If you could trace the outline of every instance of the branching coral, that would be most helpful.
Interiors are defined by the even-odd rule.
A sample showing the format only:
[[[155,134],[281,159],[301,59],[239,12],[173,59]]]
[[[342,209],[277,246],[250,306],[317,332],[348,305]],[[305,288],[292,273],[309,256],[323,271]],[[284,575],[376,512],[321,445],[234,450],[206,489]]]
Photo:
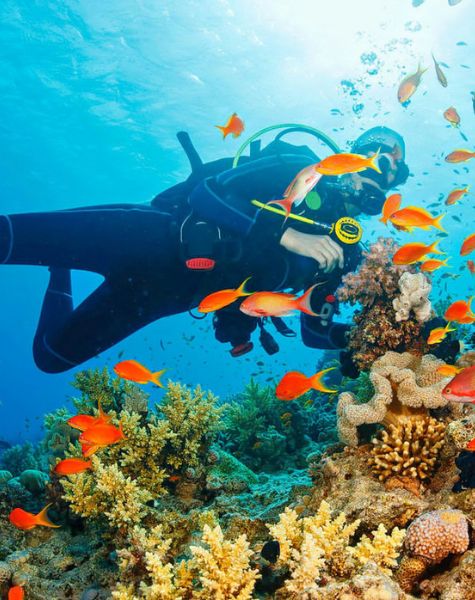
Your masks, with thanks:
[[[348,347],[352,352],[353,359],[360,370],[366,370],[380,356],[389,350],[402,351],[412,349],[424,351],[427,347],[421,335],[421,323],[415,318],[400,321],[392,304],[399,292],[399,282],[403,274],[409,275],[410,267],[393,265],[392,259],[396,246],[392,239],[380,238],[364,255],[364,260],[356,273],[350,273],[343,278],[343,284],[338,291],[339,301],[362,304],[362,310],[355,313],[354,320],[355,325],[350,332]],[[426,304],[423,311],[427,310]]]
[[[437,465],[440,453],[443,446],[446,427],[445,423],[428,416],[395,425],[391,424],[371,441],[373,445],[370,452],[369,462],[372,471],[381,482],[394,475],[413,478],[421,481],[431,477]]]
[[[431,355],[424,355],[422,358],[408,353],[387,352],[384,356],[375,361],[370,372],[370,379],[375,391],[374,396],[365,403],[359,402],[351,392],[340,393],[337,409],[339,437],[347,445],[357,445],[358,441],[357,427],[364,424],[372,423],[393,424],[398,426],[408,420],[426,417],[429,409],[439,408],[446,405],[447,401],[441,394],[445,380],[437,371],[437,367],[444,363]]]
[[[145,503],[166,493],[163,482],[180,469],[185,470],[204,464],[211,442],[215,439],[222,409],[216,406],[216,399],[211,393],[205,394],[199,387],[192,391],[178,384],[170,383],[163,404],[156,407],[156,414],[149,414],[146,419],[142,414],[123,411],[117,415],[111,410],[109,414],[121,423],[126,439],[118,444],[100,450],[94,459],[92,470],[62,481],[65,492],[64,498],[76,513],[85,517],[106,518],[110,526],[123,532],[142,518],[150,510]],[[91,380],[96,382],[94,389],[103,381],[97,374]],[[78,454],[78,448],[70,445],[70,454]],[[102,406],[107,405],[107,399],[101,398]],[[91,400],[88,396],[82,399],[88,404]]]
[[[161,403],[156,405],[158,416],[167,421],[170,433],[163,451],[163,464],[178,471],[182,466],[195,467],[199,465],[205,452],[215,439],[220,426],[220,420],[224,407],[217,407],[217,398],[210,392],[204,392],[198,385],[193,391],[185,386],[178,383],[169,382],[166,393]]]
[[[112,593],[112,597],[116,600],[146,599],[151,600],[183,600],[187,599],[206,600],[250,600],[259,573],[250,567],[250,557],[252,553],[245,535],[241,535],[235,541],[225,540],[224,535],[219,525],[212,528],[205,524],[202,536],[202,545],[190,547],[192,558],[178,563],[173,563],[169,554],[171,541],[163,539],[162,529],[158,526],[147,535],[143,529],[135,528],[129,541],[131,548],[119,551],[121,575],[123,579],[133,579],[133,574],[142,571],[142,580],[138,586],[132,581],[120,583]]]
[[[457,554],[465,552],[468,548],[470,540],[468,522],[462,511],[450,509],[448,510],[438,510],[426,513],[417,518],[408,528],[404,546],[407,553],[404,557],[397,574],[398,580],[403,590],[410,592],[416,582],[430,565],[436,565],[446,558],[450,554]]]
[[[132,411],[144,412],[148,404],[148,399],[149,395],[143,391],[136,385],[117,377],[112,377],[106,368],[102,369],[94,369],[84,370],[76,373],[72,386],[81,392],[81,397],[71,399],[78,412],[85,413],[91,413],[97,406],[99,402],[105,410],[114,410],[118,412],[124,409]]]
[[[347,525],[343,512],[332,520],[330,506],[323,500],[316,514],[309,517],[299,518],[296,512],[288,507],[281,515],[277,524],[269,526],[270,534],[279,542],[280,548],[279,562],[289,567],[290,577],[284,584],[290,598],[316,598],[320,589],[319,581],[323,574],[335,577],[348,576],[360,566],[371,560],[385,572],[396,565],[398,551],[405,533],[396,528],[389,537],[383,525],[372,533],[372,540],[365,535],[355,547],[351,546],[351,540],[360,524],[359,520]]]

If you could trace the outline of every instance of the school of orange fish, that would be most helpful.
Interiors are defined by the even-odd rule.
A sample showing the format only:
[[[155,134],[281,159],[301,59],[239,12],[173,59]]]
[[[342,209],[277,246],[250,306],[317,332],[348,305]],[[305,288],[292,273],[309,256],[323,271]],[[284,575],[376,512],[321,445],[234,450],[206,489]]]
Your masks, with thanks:
[[[245,296],[239,307],[245,314],[255,317],[286,316],[297,310],[316,316],[310,305],[310,297],[318,282],[299,296],[283,292],[265,291],[248,292],[245,288],[250,276],[236,288],[220,290],[207,295],[199,304],[198,310],[203,313],[215,312]],[[117,427],[111,423],[112,417],[104,412],[99,404],[97,416],[80,414],[68,419],[67,424],[81,432],[79,440],[83,457],[66,458],[57,463],[52,472],[59,476],[71,476],[93,468],[93,461],[88,459],[100,449],[126,440],[121,424]],[[380,171],[378,165],[379,151],[370,157],[352,153],[339,153],[331,155],[299,172],[288,186],[280,200],[272,200],[267,203],[284,207],[286,220],[294,204],[298,205],[315,186],[323,175],[335,176],[360,172],[368,168]],[[381,223],[391,223],[396,229],[410,233],[417,228],[426,230],[432,227],[444,231],[440,222],[445,215],[435,216],[423,208],[411,205],[401,209],[402,197],[396,192],[387,198],[382,209]],[[338,391],[327,387],[322,380],[323,376],[335,368],[331,367],[309,376],[296,370],[287,372],[275,388],[276,397],[283,401],[292,401],[313,390],[331,394]],[[440,375],[451,379],[442,392],[445,398],[450,401],[475,403],[475,365],[463,369],[446,363],[438,368]],[[400,247],[393,256],[394,265],[409,265],[420,263],[420,270],[429,273],[447,265],[448,258],[444,260],[426,258],[430,254],[443,254],[437,247],[437,241],[427,245],[420,242],[411,242]],[[429,345],[440,343],[449,332],[455,331],[450,324],[474,324],[475,320],[470,299],[453,302],[445,311],[446,326],[433,329],[426,340]],[[160,378],[165,370],[153,372],[135,360],[123,360],[113,367],[119,377],[140,384],[152,383],[163,388]],[[25,531],[40,526],[55,528],[59,526],[50,521],[47,512],[51,505],[47,505],[37,515],[16,507],[10,512],[9,519],[14,526]],[[405,106],[417,89],[426,70],[419,65],[416,72],[405,77],[399,85],[397,96],[400,103]],[[230,134],[236,139],[244,130],[244,121],[234,112],[224,126],[216,125],[225,139]],[[445,161],[451,163],[465,162],[475,157],[475,152],[465,149],[457,149],[445,156]],[[475,232],[465,238],[460,249],[460,256],[467,256],[475,250]],[[470,189],[466,187],[451,191],[445,201],[447,207],[456,204]],[[456,109],[451,106],[442,115],[453,127],[460,127],[460,118]],[[21,586],[14,586],[9,589],[8,600],[22,600],[25,592]],[[447,87],[447,80],[439,64],[432,54],[437,79],[443,87]],[[475,262],[468,260],[467,265],[471,273],[475,273]],[[475,450],[475,438],[467,446],[467,450]],[[292,413],[284,413],[283,419]]]

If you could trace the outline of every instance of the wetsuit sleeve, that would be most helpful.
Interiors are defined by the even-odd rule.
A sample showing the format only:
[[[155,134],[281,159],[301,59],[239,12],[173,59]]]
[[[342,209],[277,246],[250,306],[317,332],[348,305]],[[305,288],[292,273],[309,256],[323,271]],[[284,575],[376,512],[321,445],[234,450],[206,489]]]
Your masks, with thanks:
[[[189,202],[194,212],[201,217],[241,236],[248,236],[252,230],[262,236],[279,240],[283,232],[283,218],[264,210],[260,210],[250,203],[254,199],[264,202],[274,199],[280,199],[291,181],[301,170],[313,162],[309,156],[286,154],[274,155],[251,161],[234,169],[227,170],[214,177],[203,180],[190,194]]]

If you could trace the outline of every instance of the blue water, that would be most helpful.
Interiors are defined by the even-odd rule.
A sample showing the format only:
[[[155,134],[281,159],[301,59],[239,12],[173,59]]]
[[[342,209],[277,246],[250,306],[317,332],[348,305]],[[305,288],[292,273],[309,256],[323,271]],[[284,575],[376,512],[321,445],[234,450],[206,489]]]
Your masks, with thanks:
[[[305,123],[324,130],[343,146],[366,128],[383,123],[400,131],[406,139],[407,159],[413,175],[402,190],[405,203],[427,206],[454,188],[474,183],[474,164],[448,165],[442,158],[456,147],[474,148],[475,120],[470,92],[474,89],[475,2],[466,0],[451,8],[445,0],[429,0],[415,9],[409,0],[332,0],[283,1],[267,0],[157,2],[153,0],[69,0],[63,1],[3,0],[0,6],[0,207],[1,213],[32,212],[111,202],[147,202],[158,192],[187,177],[189,166],[174,133],[187,129],[204,160],[233,155],[244,138],[261,128],[279,122]],[[210,388],[222,396],[238,392],[256,370],[255,361],[265,361],[261,380],[282,375],[289,367],[311,372],[322,353],[306,349],[299,339],[281,340],[281,353],[270,358],[257,346],[252,354],[234,361],[210,333],[210,318],[198,323],[185,314],[149,326],[82,367],[113,365],[121,351],[155,369],[167,368],[170,378]],[[43,414],[64,404],[73,372],[57,375],[44,374],[33,364],[31,345],[47,280],[47,269],[4,265],[0,269],[0,436],[12,441],[37,437]],[[473,194],[451,208],[445,222],[450,234],[440,245],[450,255],[453,274],[465,263],[458,256],[458,248],[474,220]],[[403,75],[416,70],[418,61],[430,68],[407,109],[397,104],[396,89]],[[458,280],[434,278],[434,301],[450,293],[467,297],[473,292],[473,280],[465,269]],[[222,141],[213,124],[222,123],[236,110],[247,124],[243,139]],[[100,279],[88,274],[74,274],[74,298],[84,298]],[[444,109],[456,105],[467,141],[441,117]],[[432,66],[431,51],[442,62],[450,85],[445,89],[437,82]],[[364,221],[367,242],[388,231],[374,218]]]

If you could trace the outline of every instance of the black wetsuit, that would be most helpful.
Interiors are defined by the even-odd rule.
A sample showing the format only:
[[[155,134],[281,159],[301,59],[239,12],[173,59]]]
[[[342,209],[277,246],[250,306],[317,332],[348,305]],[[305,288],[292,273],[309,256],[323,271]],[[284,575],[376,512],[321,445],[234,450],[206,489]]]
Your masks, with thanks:
[[[0,216],[0,263],[11,264],[40,265],[50,267],[51,275],[34,341],[34,359],[39,368],[47,372],[61,372],[80,364],[157,319],[186,311],[196,306],[204,296],[216,290],[238,286],[246,277],[253,276],[246,288],[254,290],[306,289],[317,280],[327,282],[312,295],[312,307],[317,311],[331,299],[327,320],[302,315],[302,338],[306,345],[319,348],[343,347],[342,329],[330,324],[335,302],[328,296],[334,293],[344,273],[355,269],[360,257],[359,246],[344,246],[345,266],[327,275],[317,275],[317,262],[286,251],[279,243],[282,233],[282,217],[256,208],[249,201],[254,198],[264,201],[281,197],[288,184],[302,168],[317,161],[317,157],[306,147],[296,147],[279,141],[269,145],[254,159],[243,159],[237,168],[231,169],[231,159],[224,159],[205,165],[183,182],[158,195],[150,205],[115,204],[49,212]],[[191,213],[192,224],[205,220],[222,235],[216,246],[218,257],[216,267],[210,272],[191,271],[185,267],[180,240],[181,226]],[[318,211],[305,210],[305,215],[330,223],[344,215],[343,199],[353,193],[330,178],[323,178],[316,187],[324,203]],[[104,282],[75,309],[72,304],[70,269],[92,271],[104,276]],[[222,312],[222,326],[250,332],[257,321],[239,312],[237,303]],[[382,199],[367,192],[364,204],[370,214],[380,210]],[[318,233],[308,226],[288,220],[286,225],[310,233]]]

